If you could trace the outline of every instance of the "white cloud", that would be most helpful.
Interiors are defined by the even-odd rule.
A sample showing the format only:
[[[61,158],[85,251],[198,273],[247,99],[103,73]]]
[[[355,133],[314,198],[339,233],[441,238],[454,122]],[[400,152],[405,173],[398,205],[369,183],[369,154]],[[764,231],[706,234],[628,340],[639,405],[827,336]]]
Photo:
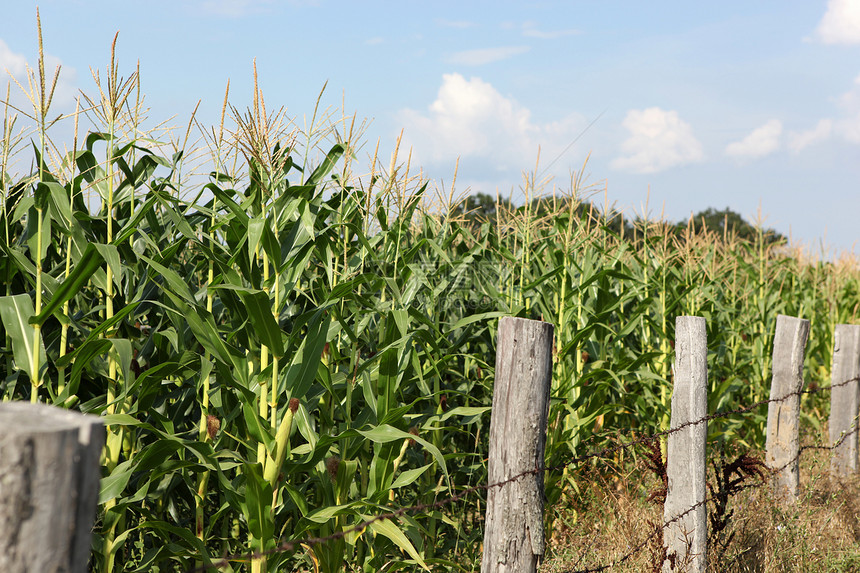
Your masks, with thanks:
[[[762,126],[754,130],[742,140],[731,143],[725,149],[725,154],[738,159],[754,159],[766,156],[774,152],[779,149],[783,128],[781,121],[775,119],[769,121]]]
[[[860,44],[860,0],[829,0],[826,11],[815,32],[815,36],[822,42],[826,44]]]
[[[836,99],[837,104],[842,108],[850,113],[856,111],[860,111],[860,75],[854,79],[854,86]]]
[[[820,119],[813,128],[798,132],[791,132],[788,136],[788,147],[792,152],[797,153],[814,144],[834,138],[853,144],[860,144],[860,75],[854,79],[852,88],[837,97],[833,98],[841,112],[837,117]]]
[[[549,31],[539,30],[536,23],[532,21],[523,22],[522,29],[523,36],[541,39],[556,39],[562,37],[578,34],[582,32],[576,29],[565,29]]]
[[[10,103],[28,113],[32,113],[32,105],[12,78],[13,76],[24,90],[29,89],[28,74],[28,65],[31,70],[36,71],[36,63],[30,64],[24,55],[15,52],[0,38],[0,100],[5,99],[6,95],[6,84],[11,83]],[[60,108],[67,108],[73,104],[78,91],[76,70],[68,66],[62,66],[55,90],[52,102],[52,109]],[[45,53],[45,72],[48,77],[48,82],[52,81],[57,66],[61,66],[62,62],[56,57]],[[64,113],[72,110],[63,109]]]
[[[378,45],[384,43],[384,38],[376,36],[365,41],[366,46],[367,45]]]
[[[441,19],[437,19],[436,23],[442,26],[460,29],[465,29],[470,28],[475,26],[474,22],[466,21],[453,21]]]
[[[851,143],[860,143],[860,75],[854,81],[853,87],[848,91],[840,96],[837,100],[838,105],[843,109],[844,116],[836,120],[834,126],[835,133]]]
[[[807,147],[825,140],[829,138],[833,132],[833,121],[829,119],[823,119],[818,122],[814,128],[805,131],[797,132],[791,132],[788,136],[788,148],[794,153],[798,153]]]
[[[533,122],[530,111],[513,99],[505,97],[490,84],[478,78],[465,79],[461,74],[445,74],[435,100],[425,114],[409,109],[401,111],[399,119],[406,128],[406,136],[420,161],[451,162],[458,157],[475,159],[489,163],[493,170],[520,169],[535,158],[540,144],[543,158],[554,158],[584,128],[585,122],[579,115],[571,115],[558,121],[541,124]]]
[[[513,46],[507,47],[469,50],[458,52],[451,55],[447,60],[450,63],[464,65],[482,65],[510,58],[529,51],[531,47],[525,46]]]
[[[836,131],[846,140],[851,143],[860,144],[860,112],[855,115],[844,118],[838,121],[836,125]]]
[[[20,80],[24,78],[27,64],[27,60],[22,54],[18,54],[12,51],[4,41],[0,38],[0,70],[2,70],[2,76],[8,77],[7,74],[10,73]]]
[[[630,133],[629,137],[620,145],[624,155],[613,160],[611,164],[613,168],[642,173],[654,173],[673,167],[699,161],[704,157],[702,146],[693,134],[690,124],[681,120],[676,111],[666,111],[656,106],[642,110],[630,110],[622,124]]]

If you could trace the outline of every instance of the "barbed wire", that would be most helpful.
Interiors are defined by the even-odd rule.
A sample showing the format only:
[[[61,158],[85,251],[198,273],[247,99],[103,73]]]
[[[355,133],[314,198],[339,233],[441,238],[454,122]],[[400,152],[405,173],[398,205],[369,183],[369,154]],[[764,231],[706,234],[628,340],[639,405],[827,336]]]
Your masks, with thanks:
[[[562,573],[596,573],[610,569],[620,565],[647,547],[656,536],[662,533],[665,528],[684,517],[692,511],[714,499],[711,495],[706,495],[702,501],[698,502],[677,516],[663,523],[662,527],[649,535],[626,554],[609,564],[594,568],[566,570]],[[846,432],[831,446],[803,446],[799,448],[798,452],[791,460],[776,468],[768,468],[772,475],[777,474],[798,461],[805,450],[835,450],[851,435],[857,433],[860,428],[855,426],[852,430]],[[737,493],[744,490],[758,488],[767,484],[767,480],[761,480],[757,483],[747,484],[738,487]],[[588,551],[582,553],[577,563],[581,562]]]
[[[804,394],[816,393],[841,387],[854,382],[860,381],[860,377],[855,377],[836,384],[821,387],[811,390],[799,390],[778,398],[761,400],[751,405],[731,410],[713,413],[696,420],[685,422],[673,428],[632,440],[628,442],[606,447],[598,451],[573,458],[566,463],[546,467],[544,471],[555,471],[562,470],[568,466],[595,458],[605,457],[609,454],[634,446],[648,443],[660,438],[665,437],[689,427],[716,419],[725,418],[750,412],[766,404],[786,401],[790,398]],[[523,473],[528,476],[528,471]]]
[[[268,550],[257,552],[245,552],[226,555],[210,563],[187,569],[185,573],[202,573],[227,566],[236,561],[248,561],[279,553],[293,551],[303,546],[310,547],[341,539],[353,533],[359,534],[375,523],[413,513],[436,509],[455,503],[477,492],[500,488],[530,476],[561,470],[597,458],[604,458],[613,453],[660,439],[681,431],[689,427],[713,420],[735,416],[753,411],[766,404],[783,402],[797,396],[827,391],[860,381],[860,377],[854,377],[838,383],[805,390],[801,389],[777,398],[764,399],[747,406],[710,414],[696,420],[689,421],[672,428],[571,458],[562,464],[536,467],[492,484],[481,484],[468,487],[455,494],[441,500],[404,507],[369,518],[353,526],[322,537],[309,537],[287,540]],[[643,549],[663,529],[707,502],[711,498],[707,496],[703,500],[664,524],[626,555],[610,564],[596,569],[573,570],[569,573],[596,573],[619,565]],[[783,465],[769,471],[776,473],[797,462],[804,451],[812,449],[834,450],[859,429],[855,423],[854,429],[844,433],[832,446],[802,446],[795,457]],[[764,482],[743,487],[760,487]]]

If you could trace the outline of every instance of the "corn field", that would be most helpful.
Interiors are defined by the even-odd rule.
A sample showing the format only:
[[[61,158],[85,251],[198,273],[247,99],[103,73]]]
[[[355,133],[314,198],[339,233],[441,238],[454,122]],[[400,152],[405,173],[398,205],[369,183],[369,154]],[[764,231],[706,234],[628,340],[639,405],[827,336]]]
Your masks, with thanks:
[[[510,208],[500,202],[493,217],[482,219],[464,215],[453,190],[436,189],[398,148],[388,161],[362,147],[363,123],[316,109],[309,127],[299,128],[282,108],[268,109],[255,74],[253,103],[235,108],[226,92],[220,124],[209,128],[192,119],[179,130],[147,129],[137,70],[123,78],[113,48],[107,69],[94,74],[99,93],[80,97],[78,113],[56,119],[50,110],[54,75],[41,63],[16,85],[29,96],[33,109],[14,109],[6,92],[0,148],[0,277],[0,393],[1,399],[38,401],[102,416],[108,430],[91,566],[94,571],[184,571],[236,555],[221,571],[288,571],[477,570],[485,502],[478,494],[447,508],[409,513],[324,544],[271,553],[283,539],[326,536],[393,509],[429,503],[485,481],[497,318],[505,315],[540,319],[556,325],[556,344],[546,463],[559,464],[621,431],[647,434],[668,428],[675,315],[702,315],[708,322],[711,412],[737,407],[768,397],[772,330],[778,313],[812,320],[806,359],[807,385],[828,382],[834,324],[856,322],[860,300],[860,267],[851,256],[831,261],[770,240],[762,226],[753,241],[693,230],[679,233],[668,222],[639,217],[619,226],[620,213],[584,208],[588,188],[577,174],[564,190],[524,176],[525,206]],[[761,449],[766,418],[764,407],[758,416],[712,421],[709,439]],[[566,502],[581,488],[577,468],[546,474],[548,508]],[[817,429],[828,414],[827,398],[804,396],[807,428]],[[50,137],[58,122],[75,125],[71,149],[59,149]],[[548,511],[549,532],[557,514]]]

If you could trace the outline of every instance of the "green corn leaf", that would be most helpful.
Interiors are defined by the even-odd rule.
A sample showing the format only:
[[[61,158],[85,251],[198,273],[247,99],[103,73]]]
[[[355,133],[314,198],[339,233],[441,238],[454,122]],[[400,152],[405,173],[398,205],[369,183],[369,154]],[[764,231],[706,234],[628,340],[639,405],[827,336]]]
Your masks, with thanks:
[[[329,521],[333,518],[341,515],[354,513],[354,508],[364,504],[354,502],[349,504],[337,505],[331,505],[314,510],[306,516],[308,520],[317,523],[325,523]]]
[[[100,178],[103,177],[103,171],[100,166],[98,161],[95,156],[90,149],[79,151],[76,156],[75,159],[77,166],[85,180],[89,183],[91,183]]]
[[[260,217],[255,217],[248,220],[247,231],[247,242],[248,256],[249,260],[253,260],[255,256],[255,253],[259,246],[261,238],[263,234],[263,229],[266,221]]]
[[[74,361],[77,363],[78,357],[84,346],[99,341],[101,336],[105,333],[110,331],[114,326],[120,322],[138,306],[143,301],[135,301],[127,305],[117,312],[112,318],[100,323],[97,327],[90,331],[85,341],[71,353],[57,359],[56,364],[58,368],[67,366]]]
[[[411,439],[422,445],[434,458],[447,478],[448,470],[443,456],[440,450],[435,446],[429,442],[418,436],[405,432],[387,424],[383,424],[375,427],[369,430],[358,430],[359,434],[376,443],[386,443],[398,440]]]
[[[279,358],[283,356],[284,350],[282,333],[272,313],[272,304],[267,293],[262,291],[242,290],[240,294],[252,326],[260,341],[269,348],[273,355]]]
[[[73,354],[67,356],[61,361],[64,365],[70,363],[73,359],[74,363],[71,373],[69,386],[73,389],[77,389],[83,371],[89,366],[94,358],[109,351],[111,344],[109,339],[95,338],[87,340],[76,349]]]
[[[91,243],[87,247],[82,257],[77,263],[68,277],[61,283],[39,315],[32,317],[31,324],[43,324],[45,320],[61,307],[66,302],[78,294],[87,283],[94,272],[100,268],[104,261],[99,249]]]
[[[44,183],[48,190],[49,208],[52,214],[52,218],[58,225],[64,233],[70,234],[73,227],[77,225],[77,221],[74,217],[69,199],[69,190],[58,183],[54,182]]]
[[[452,417],[457,416],[467,417],[478,416],[491,410],[492,408],[488,406],[484,407],[458,407],[450,409],[440,416],[433,416],[427,420],[430,422],[443,422]]]
[[[490,312],[465,316],[457,321],[451,328],[453,331],[476,322],[487,321],[506,316],[506,313],[494,311],[495,312]]]
[[[145,152],[134,166],[132,176],[132,180],[137,187],[144,184],[153,177],[155,171],[159,166],[170,167],[169,161],[154,155],[145,150]]]
[[[16,202],[6,208],[12,210],[12,220],[19,221],[29,213],[30,209],[35,206],[35,199],[30,195],[22,197]]]
[[[336,164],[342,156],[344,152],[344,147],[340,144],[335,144],[330,150],[322,163],[316,168],[305,184],[314,186],[320,183],[334,168]]]
[[[40,213],[35,206],[28,212],[27,239],[27,243],[30,253],[30,257],[35,261],[38,252],[39,260],[43,261],[45,259],[50,242],[52,221],[51,211],[43,209]],[[41,252],[39,249],[39,234],[38,223],[40,217],[42,225],[41,234]]]
[[[173,552],[182,556],[177,550],[180,543],[184,541],[186,552],[203,561],[204,566],[213,570],[217,570],[213,562],[205,543],[195,536],[193,531],[186,527],[178,527],[167,522],[153,519],[148,519],[141,524],[140,528],[146,530],[154,537],[158,535],[165,539],[178,540],[163,547],[165,553]],[[152,555],[150,560],[139,563],[137,571],[152,571],[161,553],[162,548],[158,548]],[[127,532],[133,532],[130,528]]]
[[[173,227],[179,231],[185,238],[193,241],[197,240],[197,236],[185,218],[173,208],[170,204],[174,199],[153,188],[151,192],[156,199],[163,207],[162,211],[167,215]]]
[[[8,259],[7,265],[11,262],[13,266],[18,268],[26,278],[29,285],[34,288],[35,286],[35,280],[36,268],[32,261],[29,260],[26,255],[19,250],[14,248],[9,248],[4,244],[0,244],[0,246],[7,255]],[[59,287],[59,283],[50,274],[42,273],[42,282],[43,292],[49,296],[53,295]]]
[[[151,472],[167,461],[180,449],[182,445],[180,441],[175,439],[167,440],[162,439],[154,442],[136,454],[133,460],[133,471],[146,474]]]
[[[245,209],[234,201],[231,195],[213,183],[205,185],[204,190],[209,190],[216,196],[218,200],[226,206],[230,211],[234,218],[234,224],[238,223],[241,228],[246,229],[250,219]]]
[[[272,500],[272,486],[263,479],[259,464],[243,464],[243,473],[245,480],[245,503],[242,508],[251,534],[256,540],[269,541],[274,541],[274,523],[270,515]]]
[[[135,211],[134,217],[128,220],[114,238],[111,244],[118,245],[125,242],[135,233],[139,231],[140,224],[153,210],[158,200],[155,196],[150,196],[143,205],[139,206]]]
[[[33,302],[27,294],[0,297],[0,318],[6,331],[12,342],[12,349],[16,367],[27,373],[31,380],[39,379],[35,361],[34,351],[38,352],[38,361],[42,368],[46,366],[46,355],[40,332],[37,340],[33,340],[37,331],[29,322],[34,314]]]
[[[434,464],[428,464],[421,467],[404,471],[400,473],[391,486],[391,489],[395,489],[409,485],[419,478],[427,470]]]
[[[123,268],[120,259],[119,251],[115,245],[111,244],[106,244],[92,243],[112,271],[114,284],[117,290],[121,289],[122,275]]]
[[[131,383],[131,362],[133,355],[132,343],[129,339],[115,338],[109,338],[113,350],[119,358],[123,379],[126,383]]]
[[[285,484],[281,486],[282,490],[286,493],[296,506],[302,516],[308,516],[308,510],[307,499],[305,495],[297,489],[289,484]]]
[[[117,465],[110,475],[103,477],[100,483],[99,504],[103,504],[110,500],[118,498],[125,489],[132,475],[133,471],[132,466],[134,460],[127,460]]]
[[[404,376],[412,341],[404,335],[406,331],[407,312],[403,310],[392,310],[389,314],[386,324],[385,341],[387,348],[382,351],[380,359],[376,390],[377,404],[377,419],[382,420],[395,405],[397,393]]]
[[[241,380],[247,370],[247,365],[245,361],[245,357],[240,354],[238,350],[225,342],[221,337],[212,315],[204,308],[189,306],[169,290],[164,292],[176,307],[177,312],[186,320],[191,331],[199,343],[223,363],[230,366],[234,369],[233,376]]]
[[[294,417],[294,422],[296,430],[304,437],[310,449],[313,450],[319,440],[319,436],[314,429],[306,407],[303,403],[301,403]]]
[[[359,465],[358,460],[349,460],[341,459],[339,463],[335,480],[336,498],[339,500],[346,500],[349,495],[350,488],[356,477]]]
[[[145,261],[154,271],[166,281],[172,292],[178,295],[187,302],[194,303],[194,298],[188,286],[187,282],[183,280],[177,272],[142,254],[141,259]]]
[[[323,350],[328,337],[328,329],[331,319],[330,315],[323,309],[319,309],[314,314],[308,326],[308,330],[290,364],[286,370],[286,385],[290,397],[302,399],[310,388],[317,372]]]
[[[377,534],[385,536],[393,542],[402,550],[410,556],[424,570],[429,571],[429,568],[406,535],[391,521],[387,519],[374,521],[370,524],[370,528]],[[370,516],[363,516],[364,520],[369,520]]]
[[[274,434],[267,420],[262,419],[254,403],[248,402],[243,402],[242,409],[248,433],[252,439],[259,443],[263,443],[266,447],[267,452],[271,452],[274,448]]]
[[[276,237],[273,231],[274,218],[270,216],[267,220],[263,227],[261,241],[264,251],[268,255],[270,264],[273,264],[278,273],[282,272],[284,266],[282,263],[282,253],[281,246]]]

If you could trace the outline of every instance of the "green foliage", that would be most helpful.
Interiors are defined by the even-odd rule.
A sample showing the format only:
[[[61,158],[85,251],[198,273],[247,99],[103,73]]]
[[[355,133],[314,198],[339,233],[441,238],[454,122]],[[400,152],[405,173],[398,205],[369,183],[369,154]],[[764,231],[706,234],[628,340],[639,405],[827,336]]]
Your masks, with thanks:
[[[763,233],[764,241],[768,244],[777,244],[785,241],[785,237],[781,234],[772,229],[767,229],[749,223],[738,213],[728,208],[721,210],[709,208],[696,214],[692,215],[688,221],[680,222],[676,225],[676,232],[681,233],[689,227],[693,232],[699,234],[708,232],[718,237],[732,236],[744,241],[755,242],[759,233]]]

